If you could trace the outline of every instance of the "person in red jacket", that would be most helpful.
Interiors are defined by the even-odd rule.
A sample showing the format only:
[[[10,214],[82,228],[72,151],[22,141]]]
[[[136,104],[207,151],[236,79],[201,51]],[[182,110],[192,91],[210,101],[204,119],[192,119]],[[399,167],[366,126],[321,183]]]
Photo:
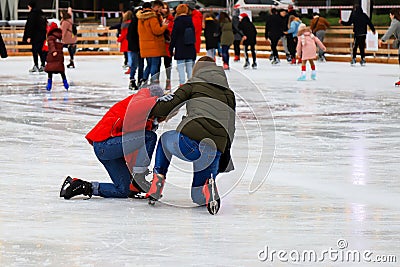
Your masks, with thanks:
[[[132,19],[133,13],[129,10],[124,13],[123,14],[123,21],[121,25],[120,32],[120,34],[117,40],[117,41],[121,43],[120,48],[120,52],[123,52],[124,54],[128,54],[129,51],[128,46],[128,37],[127,39],[128,29]],[[127,55],[128,60],[128,66],[129,66],[128,70],[126,70],[125,74],[130,74],[130,70],[132,63],[132,58],[128,56]]]
[[[133,197],[142,192],[146,192],[150,189],[150,184],[144,177],[149,173],[148,168],[156,144],[157,138],[155,131],[157,127],[157,121],[147,117],[158,98],[163,95],[163,90],[157,85],[152,85],[147,88],[142,88],[137,94],[133,94],[112,106],[97,124],[85,137],[93,147],[98,160],[102,163],[110,176],[112,183],[89,182],[68,176],[65,180],[60,191],[60,196],[69,199],[78,195],[83,195],[91,197],[93,195],[108,198],[120,198]]]
[[[195,36],[196,40],[195,43],[196,53],[199,53],[200,51],[201,41],[201,37],[203,28],[202,25],[203,21],[203,17],[202,13],[198,10],[196,8],[196,2],[194,1],[189,1],[187,4],[191,12],[192,20],[195,30]]]

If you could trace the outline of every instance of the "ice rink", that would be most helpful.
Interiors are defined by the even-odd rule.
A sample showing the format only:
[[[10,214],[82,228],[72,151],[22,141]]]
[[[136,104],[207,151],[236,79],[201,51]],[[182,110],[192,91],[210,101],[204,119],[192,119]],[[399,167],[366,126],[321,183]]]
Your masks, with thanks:
[[[72,87],[65,93],[60,76],[55,74],[52,93],[45,91],[47,76],[27,73],[32,66],[32,57],[14,57],[0,61],[1,176],[0,183],[0,266],[302,266],[400,266],[400,88],[394,87],[399,71],[398,65],[369,64],[365,67],[351,67],[349,63],[326,62],[317,65],[318,77],[316,81],[297,82],[301,67],[284,63],[274,67],[265,59],[259,59],[257,70],[242,70],[242,63],[232,63],[228,75],[230,84],[237,97],[237,130],[233,146],[233,159],[237,170],[217,177],[218,188],[223,196],[219,213],[212,217],[204,207],[193,207],[190,200],[191,165],[174,159],[165,187],[163,201],[152,207],[144,200],[130,199],[76,198],[68,201],[59,197],[60,186],[67,175],[91,181],[110,181],[107,174],[84,137],[111,105],[129,95],[127,75],[123,74],[122,56],[77,56],[75,69],[66,71]],[[158,134],[177,127],[178,117],[159,128]],[[176,70],[173,69],[174,86],[178,83]]]

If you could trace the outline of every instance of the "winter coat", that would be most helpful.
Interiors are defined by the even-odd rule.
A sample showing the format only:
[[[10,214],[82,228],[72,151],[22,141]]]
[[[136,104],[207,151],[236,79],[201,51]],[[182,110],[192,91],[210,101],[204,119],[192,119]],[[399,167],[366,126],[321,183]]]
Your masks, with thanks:
[[[27,42],[27,39],[30,38],[32,43],[40,42],[44,42],[46,39],[46,30],[47,22],[44,13],[39,9],[34,8],[29,12],[24,31],[23,40],[25,42]]]
[[[232,25],[234,36],[234,40],[237,41],[241,41],[241,40],[244,35],[242,31],[238,28],[240,22],[239,17],[236,15],[232,17]]]
[[[164,36],[168,36],[166,37],[165,38],[165,44],[167,55],[168,57],[172,57],[171,56],[169,49],[171,40],[171,36],[174,24],[174,16],[173,16],[170,14],[165,20],[168,25],[166,32],[165,31]]]
[[[195,41],[196,54],[200,52],[201,41],[202,29],[203,16],[201,12],[195,9],[193,10],[192,11],[192,21],[194,26],[195,32],[196,43]]]
[[[219,25],[212,17],[205,19],[204,37],[205,37],[206,50],[213,49],[217,49],[220,37],[220,32]]]
[[[165,102],[157,102],[149,115],[159,117],[165,117],[176,107],[182,104],[186,101],[186,114],[177,128],[177,131],[196,141],[200,141],[210,139],[214,142],[218,150],[223,152],[228,148],[230,143],[228,140],[233,140],[235,129],[235,109],[236,105],[234,92],[230,89],[225,73],[221,67],[209,62],[197,62],[194,67],[192,76],[188,82],[175,91],[172,100]]]
[[[389,28],[386,33],[382,36],[381,40],[385,42],[393,35],[398,40],[400,40],[400,21],[399,21],[395,18],[394,17]],[[400,48],[399,46],[398,50],[399,56],[400,54]]]
[[[174,55],[174,59],[177,60],[191,59],[194,60],[196,59],[196,53],[195,44],[187,45],[184,42],[184,36],[186,28],[191,28],[195,31],[193,23],[191,17],[187,15],[182,15],[175,18],[173,30],[172,29],[171,41],[169,49],[171,55]]]
[[[117,40],[117,41],[121,43],[120,48],[120,52],[127,52],[129,51],[128,46],[128,41],[127,37],[128,33],[128,29],[131,22],[131,20],[127,20],[129,21],[124,21],[121,25],[121,31],[119,36]]]
[[[77,40],[77,36],[73,35],[72,31],[73,25],[72,19],[70,18],[68,19],[62,19],[60,25],[60,27],[62,31],[62,40],[64,44],[76,44]]]
[[[136,16],[137,15],[134,15],[128,28],[127,38],[128,44],[128,51],[135,52],[140,52],[139,44],[138,25],[138,20]]]
[[[4,41],[3,40],[1,33],[0,34],[0,54],[1,58],[7,58],[8,56]]]
[[[156,102],[157,98],[156,96],[152,97],[148,88],[143,88],[136,94],[131,95],[112,106],[94,127],[85,137],[89,143],[104,141],[112,137],[121,136],[125,133],[137,131],[145,129],[150,131],[152,128],[152,119],[148,120],[148,114]],[[125,120],[125,118],[129,118],[129,120]]]
[[[278,39],[283,35],[284,27],[284,18],[277,14],[274,14],[267,17],[265,28],[265,38],[268,39],[268,38],[273,39]]]
[[[352,11],[352,12],[348,21],[347,22],[343,21],[341,23],[342,25],[347,26],[353,25],[353,31],[355,35],[355,36],[359,36],[366,35],[367,33],[367,24],[373,32],[375,32],[375,28],[370,19],[362,10],[361,8],[357,8],[356,10]]]
[[[325,51],[327,49],[326,48],[320,40],[310,32],[305,32],[305,33],[298,37],[297,47],[296,49],[297,55],[301,55],[301,59],[304,60],[315,59],[316,57],[316,44],[320,48]]]
[[[248,17],[244,17],[239,24],[239,28],[243,33],[246,37],[246,40],[243,41],[243,45],[255,45],[256,43],[257,32],[256,28],[253,23],[252,23]]]
[[[64,72],[65,70],[64,65],[63,44],[61,40],[62,36],[62,30],[59,28],[54,28],[49,31],[47,37],[48,51],[46,61],[45,71],[48,72],[55,73]],[[53,52],[57,52],[57,56],[53,56]]]
[[[312,20],[310,23],[310,29],[311,29],[313,33],[315,33],[322,30],[322,31],[326,31],[330,26],[330,23],[324,18],[319,16],[317,17],[312,19]]]
[[[293,20],[290,24],[290,26],[287,32],[288,34],[292,34],[292,37],[297,37],[298,29],[301,23],[301,21],[299,20]]]
[[[227,18],[225,21],[220,23],[221,34],[220,41],[221,46],[224,45],[231,46],[234,40],[234,36],[233,31],[232,24]]]
[[[167,25],[161,25],[159,17],[155,12],[150,9],[145,9],[137,11],[139,41],[140,53],[142,58],[153,57],[159,57],[167,55],[165,47],[165,42],[164,33],[167,28]]]

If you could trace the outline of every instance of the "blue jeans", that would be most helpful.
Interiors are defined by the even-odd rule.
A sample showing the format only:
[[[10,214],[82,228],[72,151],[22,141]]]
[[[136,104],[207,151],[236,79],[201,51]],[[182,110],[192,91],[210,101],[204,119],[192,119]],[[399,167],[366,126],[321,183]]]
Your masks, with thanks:
[[[228,65],[229,65],[229,47],[231,46],[226,45],[222,45],[222,58],[224,63]]]
[[[129,50],[128,54],[128,58],[132,59],[131,60],[130,71],[130,80],[135,79],[136,70],[138,70],[138,81],[140,81],[143,77],[144,63],[144,59],[142,58],[141,57],[139,52],[130,52]]]
[[[186,59],[184,60],[177,60],[177,67],[179,75],[179,80],[180,84],[184,84],[186,81],[185,73],[185,69],[186,67],[187,79],[191,78],[192,74],[193,64],[194,66],[194,61],[190,59]]]
[[[154,172],[161,174],[166,175],[171,159],[173,155],[185,161],[193,162],[193,168],[194,172],[191,191],[191,197],[194,202],[200,205],[205,205],[205,198],[202,192],[202,188],[206,181],[211,175],[215,178],[218,173],[219,161],[221,154],[216,148],[204,142],[200,142],[193,140],[186,136],[174,130],[163,133],[160,139],[157,146]]]
[[[149,78],[149,74],[151,77],[151,81],[154,82],[157,76],[156,74],[158,74],[160,69],[161,61],[161,57],[147,57],[146,60],[147,64],[145,69],[143,79],[146,80]]]
[[[93,194],[107,198],[126,198],[129,193],[129,189],[131,181],[131,172],[128,168],[124,156],[129,154],[137,150],[138,151],[135,164],[132,171],[139,173],[145,172],[150,163],[157,139],[157,135],[151,131],[136,131],[117,137],[113,137],[101,142],[94,142],[93,145],[96,156],[106,169],[113,183],[101,183],[93,182],[94,190]]]

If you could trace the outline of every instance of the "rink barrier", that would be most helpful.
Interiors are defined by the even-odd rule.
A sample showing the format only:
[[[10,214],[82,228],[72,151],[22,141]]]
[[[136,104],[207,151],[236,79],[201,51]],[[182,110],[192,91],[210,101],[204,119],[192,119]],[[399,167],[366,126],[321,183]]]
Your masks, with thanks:
[[[119,55],[119,44],[117,41],[117,30],[111,30],[106,26],[85,24],[78,27],[78,51],[77,55]],[[327,59],[337,61],[348,61],[350,58],[354,39],[352,27],[339,26],[335,26],[328,29],[325,38],[324,43],[327,48]],[[10,56],[17,55],[30,55],[31,45],[22,42],[23,31],[23,27],[2,27],[0,29],[8,51]],[[394,39],[390,39],[382,48],[375,52],[366,51],[367,61],[373,62],[392,63],[397,63],[397,58],[398,50],[391,48]],[[268,58],[270,54],[271,49],[269,40],[264,38],[265,28],[259,25],[257,28],[258,33],[256,49],[257,51],[257,57],[264,58]],[[380,37],[386,32],[387,27],[376,27]],[[278,42],[278,50],[283,52],[282,42]],[[205,50],[204,37],[202,37],[202,43],[201,47]],[[280,57],[285,58],[283,54]]]

